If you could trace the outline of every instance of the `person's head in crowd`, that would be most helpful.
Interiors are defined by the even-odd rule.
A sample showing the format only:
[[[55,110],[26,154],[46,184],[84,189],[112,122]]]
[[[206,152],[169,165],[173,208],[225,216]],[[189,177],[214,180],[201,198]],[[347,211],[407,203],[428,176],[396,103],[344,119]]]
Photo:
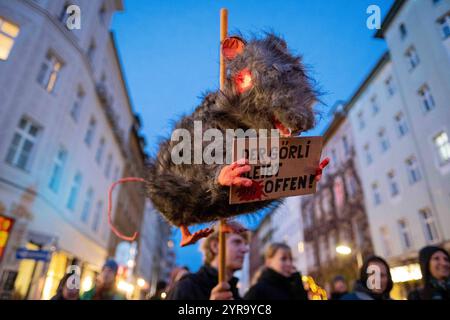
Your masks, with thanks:
[[[442,248],[435,246],[428,246],[421,249],[419,253],[419,260],[423,277],[423,280],[426,286],[434,279],[438,281],[443,281],[447,280],[450,276],[450,257],[447,251]]]
[[[332,291],[339,294],[346,293],[348,290],[347,284],[344,277],[341,275],[336,275],[338,276],[334,277],[332,285]]]
[[[249,252],[249,239],[250,235],[248,231],[238,233],[226,233],[226,257],[225,266],[228,273],[231,274],[238,270],[242,269],[245,255]],[[219,232],[216,230],[207,238],[203,240],[201,247],[204,257],[204,263],[217,269],[219,261]]]
[[[388,263],[382,258],[378,256],[372,256],[366,259],[360,271],[360,283],[374,295],[380,298],[389,298],[390,292],[393,287],[393,282]]]
[[[189,274],[189,269],[187,266],[183,266],[181,267],[177,267],[173,268],[170,275],[168,287],[167,291],[170,291],[178,281],[186,275]]]
[[[289,246],[283,243],[270,243],[266,249],[264,257],[265,259],[265,266],[273,270],[286,277],[290,277],[293,272],[294,268],[293,264],[293,260],[291,250]]]
[[[52,300],[78,300],[80,296],[79,297],[79,292],[80,292],[79,288],[73,280],[72,273],[69,273],[64,275],[64,276],[59,283],[56,293],[55,297],[52,298]]]
[[[118,270],[118,266],[117,262],[113,259],[110,258],[106,260],[105,264],[104,264],[100,273],[98,279],[99,284],[104,288],[110,288],[114,286],[116,277]]]

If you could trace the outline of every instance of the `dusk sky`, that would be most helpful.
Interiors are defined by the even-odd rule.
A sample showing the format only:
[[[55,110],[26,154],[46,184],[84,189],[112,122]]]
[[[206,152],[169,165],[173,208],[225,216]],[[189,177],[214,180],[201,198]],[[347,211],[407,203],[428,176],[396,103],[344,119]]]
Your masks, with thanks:
[[[336,101],[349,99],[386,49],[385,42],[373,37],[375,30],[370,30],[366,27],[367,7],[372,4],[379,5],[383,18],[394,0],[308,0],[258,1],[254,0],[238,1],[194,0],[172,1],[149,1],[125,0],[125,11],[116,15],[113,22],[113,27],[116,37],[134,110],[139,113],[143,121],[143,131],[148,143],[148,153],[155,154],[158,138],[170,136],[172,123],[185,113],[190,113],[200,102],[199,96],[206,91],[218,89],[219,69],[219,8],[226,7],[229,11],[229,35],[238,30],[245,35],[262,31],[272,31],[284,38],[292,52],[302,55],[311,75],[325,94],[321,98],[326,106],[318,106],[321,111],[317,126],[307,134],[320,136],[326,128],[329,118],[328,112]],[[202,264],[198,246],[179,248],[179,233],[175,232],[178,265],[189,265],[193,272]],[[253,219],[252,223],[244,220],[247,226],[255,227],[260,219]]]

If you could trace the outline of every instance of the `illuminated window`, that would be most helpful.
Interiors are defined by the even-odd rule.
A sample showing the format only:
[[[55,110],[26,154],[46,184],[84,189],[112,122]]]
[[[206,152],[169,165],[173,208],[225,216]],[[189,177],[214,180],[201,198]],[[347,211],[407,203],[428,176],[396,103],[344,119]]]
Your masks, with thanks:
[[[450,160],[450,145],[447,133],[445,132],[441,132],[433,138],[434,142],[438,154],[439,160],[441,166],[447,164]]]
[[[67,208],[71,210],[72,212],[75,208],[75,207],[82,181],[82,176],[80,172],[77,172],[73,179],[72,186],[70,190],[69,196],[67,204]]]
[[[0,17],[0,60],[7,60],[12,48],[14,44],[15,39],[18,35],[20,30],[18,26],[10,22],[5,20],[4,18]]]
[[[49,188],[56,193],[59,189],[62,176],[67,156],[67,152],[64,148],[60,148],[57,153],[55,157],[51,176],[49,184]]]
[[[438,241],[439,239],[438,233],[435,220],[430,210],[426,208],[419,211],[419,216],[421,220],[424,233],[427,243],[434,243]]]
[[[89,188],[86,194],[86,198],[84,203],[82,212],[81,216],[81,220],[86,223],[89,219],[90,212],[92,204],[93,199],[93,195],[94,193],[92,188]]]
[[[40,83],[47,92],[53,92],[58,78],[58,75],[61,69],[62,64],[52,53],[48,52],[46,56],[45,60],[42,64],[37,78],[38,83]]]
[[[91,144],[94,136],[96,125],[96,120],[93,118],[91,118],[89,123],[88,128],[85,135],[84,141],[89,147]]]
[[[24,170],[28,170],[30,165],[31,156],[39,134],[40,130],[38,126],[28,119],[23,117],[20,120],[13,137],[10,145],[8,151],[6,158],[6,162],[19,168]]]

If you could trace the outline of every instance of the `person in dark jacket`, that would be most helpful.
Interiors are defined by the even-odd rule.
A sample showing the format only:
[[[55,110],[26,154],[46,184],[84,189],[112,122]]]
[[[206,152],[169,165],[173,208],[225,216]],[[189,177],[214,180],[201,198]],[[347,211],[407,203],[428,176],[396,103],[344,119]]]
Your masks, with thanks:
[[[228,233],[226,237],[226,259],[225,264],[226,282],[218,283],[218,267],[219,263],[218,250],[219,247],[218,240],[219,233],[216,231],[202,242],[202,249],[204,256],[204,265],[200,268],[198,272],[185,275],[177,282],[169,293],[167,299],[172,300],[241,300],[237,286],[238,279],[233,276],[234,272],[242,269],[245,255],[249,250],[247,232],[235,233]]]
[[[410,293],[407,300],[450,300],[450,257],[448,252],[442,248],[435,246],[428,246],[421,249],[419,253],[419,259],[422,275],[423,287]]]
[[[245,295],[243,299],[250,300],[308,300],[306,291],[303,286],[301,274],[294,269],[292,255],[290,247],[283,243],[271,243],[267,249],[265,255],[265,267],[262,271],[255,285],[253,285]]]
[[[64,275],[64,276],[61,280],[58,286],[55,296],[52,297],[51,300],[78,300],[80,299],[79,292],[79,287],[75,284],[70,282],[72,274],[69,273]]]
[[[383,258],[377,256],[373,256],[366,259],[360,270],[360,278],[355,283],[353,292],[343,296],[340,300],[390,300],[390,291],[394,288],[389,266]]]
[[[117,263],[114,259],[107,259],[102,268],[101,272],[97,278],[95,286],[89,290],[83,293],[80,299],[83,300],[126,300],[125,295],[119,292],[116,287],[116,278],[118,271],[119,267]]]
[[[333,287],[330,298],[330,300],[339,300],[348,293],[347,284],[344,277],[340,275],[337,275],[333,280],[333,284],[332,282]]]

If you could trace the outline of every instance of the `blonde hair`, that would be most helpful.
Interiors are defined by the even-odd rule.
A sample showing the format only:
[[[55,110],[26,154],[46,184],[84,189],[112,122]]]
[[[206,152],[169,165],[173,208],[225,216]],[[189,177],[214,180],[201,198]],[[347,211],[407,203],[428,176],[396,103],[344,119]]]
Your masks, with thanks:
[[[287,244],[278,242],[273,243],[269,244],[265,251],[264,257],[266,261],[274,256],[278,250],[287,250],[292,260],[292,254],[291,249]]]
[[[200,247],[201,247],[201,251],[203,254],[203,259],[205,264],[210,265],[216,256],[217,255],[211,248],[211,243],[215,241],[219,242],[218,241],[219,237],[219,232],[217,227],[214,227],[215,231],[208,237],[203,240]],[[250,233],[249,231],[245,231],[237,234],[244,238],[247,243],[251,242],[250,241]]]

